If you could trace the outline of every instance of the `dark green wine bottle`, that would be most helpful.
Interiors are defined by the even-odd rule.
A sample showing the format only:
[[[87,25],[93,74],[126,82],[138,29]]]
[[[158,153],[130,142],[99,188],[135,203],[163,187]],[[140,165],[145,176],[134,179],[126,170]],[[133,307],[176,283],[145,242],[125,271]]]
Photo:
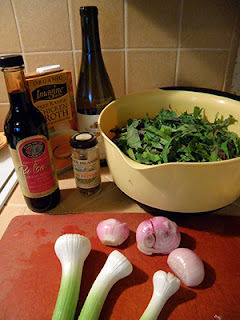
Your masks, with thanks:
[[[98,119],[99,115],[106,105],[115,99],[115,95],[103,60],[99,36],[98,17],[98,11],[97,7],[91,6],[80,7],[82,35],[82,59],[77,89],[76,100],[78,120],[78,127],[79,131],[87,131],[97,135],[100,154],[100,160],[101,166],[106,165],[106,156],[102,138],[98,128]]]

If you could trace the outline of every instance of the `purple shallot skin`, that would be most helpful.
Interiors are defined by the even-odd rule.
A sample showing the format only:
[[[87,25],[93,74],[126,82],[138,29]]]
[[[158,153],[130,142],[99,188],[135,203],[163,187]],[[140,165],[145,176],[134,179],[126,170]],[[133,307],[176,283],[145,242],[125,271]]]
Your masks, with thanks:
[[[167,262],[170,268],[185,285],[189,287],[195,287],[202,283],[204,279],[205,275],[205,271],[203,262],[199,256],[195,252],[190,249],[186,248],[177,248],[170,253],[168,257]]]
[[[122,244],[128,237],[130,233],[130,231],[126,223],[123,223],[116,219],[112,218],[104,220],[103,220],[97,225],[97,229],[96,229],[98,237],[103,244],[110,246],[118,246]]]
[[[147,255],[158,254],[168,254],[179,246],[181,239],[180,232],[176,223],[165,217],[158,216],[144,221],[140,223],[137,229],[136,234],[137,248],[143,253]]]

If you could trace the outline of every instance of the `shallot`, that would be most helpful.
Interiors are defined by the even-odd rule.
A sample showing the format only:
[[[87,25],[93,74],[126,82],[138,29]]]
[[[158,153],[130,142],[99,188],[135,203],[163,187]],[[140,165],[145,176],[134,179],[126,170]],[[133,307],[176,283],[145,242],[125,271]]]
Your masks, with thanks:
[[[96,231],[99,238],[102,243],[109,246],[118,246],[122,244],[128,237],[130,233],[129,229],[126,223],[123,223],[116,219],[112,218],[106,220],[102,220],[97,226],[97,227]]]
[[[170,253],[168,257],[167,262],[172,271],[176,274],[179,279],[187,286],[192,287],[198,286],[203,280],[205,275],[204,265],[202,261],[198,255],[190,249],[186,248],[177,248]]]
[[[165,217],[160,216],[154,217],[144,221],[140,223],[136,231],[136,239],[138,250],[147,255],[158,254],[168,254],[179,246],[181,239],[180,232],[176,223],[172,221]]]

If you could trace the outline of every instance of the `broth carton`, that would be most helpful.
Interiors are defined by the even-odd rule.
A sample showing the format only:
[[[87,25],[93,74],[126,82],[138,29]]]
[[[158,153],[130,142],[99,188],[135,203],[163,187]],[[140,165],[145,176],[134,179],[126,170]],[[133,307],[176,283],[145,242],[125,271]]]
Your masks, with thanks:
[[[77,117],[72,82],[71,72],[67,70],[61,70],[59,65],[54,66],[47,66],[36,69],[36,72],[26,74],[26,78],[28,85],[31,99],[35,107],[36,107],[42,112],[47,122],[50,140],[55,164],[58,174],[62,173],[72,168],[70,139],[77,131]]]

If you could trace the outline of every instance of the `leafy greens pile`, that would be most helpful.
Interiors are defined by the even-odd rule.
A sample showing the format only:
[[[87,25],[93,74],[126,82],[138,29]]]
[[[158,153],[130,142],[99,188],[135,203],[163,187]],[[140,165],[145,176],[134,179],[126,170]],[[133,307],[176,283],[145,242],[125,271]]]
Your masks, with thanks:
[[[204,118],[202,114],[202,109],[195,107],[193,113],[184,112],[179,116],[169,105],[169,110],[162,109],[152,120],[147,113],[146,118],[136,119],[129,119],[127,125],[121,128],[116,127],[110,131],[116,133],[113,142],[127,155],[132,159],[143,164],[158,164],[172,162],[200,162],[219,161],[239,157],[240,153],[240,139],[237,134],[228,130],[228,126],[236,121],[231,115],[225,120],[218,118],[217,114],[213,123]]]

